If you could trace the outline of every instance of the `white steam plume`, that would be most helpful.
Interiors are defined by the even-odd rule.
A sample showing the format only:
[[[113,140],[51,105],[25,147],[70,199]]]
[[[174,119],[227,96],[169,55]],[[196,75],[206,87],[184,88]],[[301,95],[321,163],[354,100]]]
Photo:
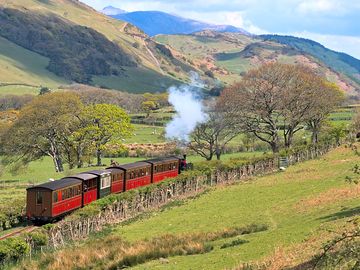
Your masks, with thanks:
[[[184,142],[189,142],[189,137],[198,124],[205,122],[207,119],[207,115],[204,111],[202,101],[198,92],[198,88],[204,87],[203,83],[199,79],[198,74],[194,72],[190,74],[191,76],[191,85],[182,85],[178,87],[172,87],[168,89],[169,95],[169,101],[173,106],[177,113],[172,120],[166,127],[166,139],[173,139]]]

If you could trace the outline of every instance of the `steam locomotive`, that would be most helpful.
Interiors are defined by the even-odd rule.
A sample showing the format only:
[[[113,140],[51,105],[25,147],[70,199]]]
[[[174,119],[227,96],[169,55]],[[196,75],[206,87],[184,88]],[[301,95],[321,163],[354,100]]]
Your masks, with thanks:
[[[177,157],[168,157],[146,160],[139,162],[121,165],[112,164],[111,166],[103,170],[95,170],[84,172],[55,181],[51,181],[43,184],[27,188],[27,194],[26,213],[28,220],[37,223],[44,223],[54,221],[75,210],[85,206],[96,200],[111,194],[124,192],[133,189],[162,181],[167,178],[175,177],[183,171],[187,167],[185,154],[183,158]]]

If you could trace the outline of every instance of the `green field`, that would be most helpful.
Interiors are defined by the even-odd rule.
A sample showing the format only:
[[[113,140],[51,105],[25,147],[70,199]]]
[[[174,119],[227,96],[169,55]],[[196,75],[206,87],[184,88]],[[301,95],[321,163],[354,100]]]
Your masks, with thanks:
[[[242,245],[221,249],[222,244],[231,242],[239,237],[216,240],[209,243],[213,246],[213,250],[207,253],[189,256],[177,256],[168,258],[165,264],[161,259],[139,265],[132,269],[230,269],[243,262],[260,261],[268,258],[274,254],[275,250],[282,249],[302,258],[316,242],[319,246],[324,241],[329,233],[327,229],[335,229],[344,224],[351,217],[360,213],[359,187],[345,183],[345,176],[350,175],[352,167],[360,161],[360,157],[356,155],[347,148],[339,148],[321,158],[293,166],[284,172],[255,178],[247,182],[225,187],[218,187],[195,199],[189,200],[159,212],[154,212],[141,219],[126,224],[112,227],[95,237],[97,246],[103,244],[118,236],[132,243],[144,239],[149,239],[167,234],[178,235],[191,235],[195,233],[214,232],[228,228],[241,227],[251,224],[266,224],[270,227],[267,231],[241,236],[240,238],[249,242]],[[94,237],[86,242],[61,251],[63,256],[67,254],[74,258],[94,246]],[[112,265],[113,255],[107,257],[105,249],[95,264],[87,265],[84,257],[80,262],[76,262],[77,266],[90,267],[94,269],[100,269],[102,264]],[[44,269],[49,269],[53,266],[60,267],[59,262],[51,261],[55,254],[42,261]],[[108,248],[111,254],[116,253],[116,243]],[[49,263],[49,268],[44,267]]]
[[[134,269],[222,269],[233,266],[240,262],[246,262],[260,259],[271,254],[275,247],[285,247],[302,242],[319,231],[320,226],[326,227],[331,225],[334,220],[360,213],[359,207],[360,199],[357,193],[346,196],[343,191],[354,189],[354,186],[344,183],[345,176],[351,174],[351,167],[360,161],[360,159],[348,150],[341,148],[320,159],[307,162],[291,167],[284,173],[258,178],[251,182],[226,188],[221,188],[192,201],[188,201],[185,205],[163,212],[154,214],[151,218],[128,225],[115,227],[112,232],[132,241],[156,236],[166,233],[187,233],[199,231],[213,231],[228,227],[239,226],[254,223],[264,223],[270,225],[271,229],[269,231],[243,237],[250,242],[242,246],[222,250],[218,248],[223,241],[216,243],[215,250],[207,254],[181,257],[170,258],[170,264],[165,266],[158,262],[153,262]]]
[[[165,141],[164,136],[163,138],[164,127],[162,127],[154,126],[154,127],[146,125],[136,125],[138,124],[134,125],[134,129],[133,136],[130,138],[125,140],[125,143],[160,143]]]
[[[27,84],[35,86],[41,86],[39,85],[47,86],[52,88],[69,82],[57,76],[46,69],[49,62],[49,59],[38,54],[25,49],[1,37],[0,38],[0,83],[10,83]],[[7,88],[0,87],[0,94],[7,93],[12,93],[11,87],[5,87]],[[19,90],[23,90],[27,93],[26,89],[20,87],[14,87],[15,94],[20,94]]]
[[[129,68],[127,67],[125,71],[125,75],[117,76],[93,76],[93,83],[96,85],[112,89],[123,90],[136,94],[150,92],[156,93],[157,92],[164,92],[168,87],[181,84],[182,83],[174,78],[167,76],[163,76],[159,73],[148,69],[138,68]]]

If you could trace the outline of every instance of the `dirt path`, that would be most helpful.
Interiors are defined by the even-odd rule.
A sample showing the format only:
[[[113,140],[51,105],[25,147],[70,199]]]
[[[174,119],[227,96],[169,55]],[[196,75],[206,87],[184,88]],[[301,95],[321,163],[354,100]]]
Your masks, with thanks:
[[[1,236],[0,237],[0,241],[6,239],[20,234],[21,233],[26,232],[30,232],[32,231],[37,227],[33,226],[26,226],[28,227],[21,228],[8,234]]]

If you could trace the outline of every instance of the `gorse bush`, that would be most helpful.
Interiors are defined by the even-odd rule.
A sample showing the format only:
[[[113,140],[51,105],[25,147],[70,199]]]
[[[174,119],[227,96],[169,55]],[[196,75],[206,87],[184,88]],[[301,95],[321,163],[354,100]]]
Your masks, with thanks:
[[[29,249],[30,250],[28,245],[24,239],[20,237],[13,237],[0,241],[0,265],[6,261],[15,260],[16,260],[20,258],[29,253]]]
[[[20,198],[17,199],[9,200],[7,204],[0,207],[0,231],[3,230],[11,228],[23,221],[23,219],[25,212],[25,200]]]

